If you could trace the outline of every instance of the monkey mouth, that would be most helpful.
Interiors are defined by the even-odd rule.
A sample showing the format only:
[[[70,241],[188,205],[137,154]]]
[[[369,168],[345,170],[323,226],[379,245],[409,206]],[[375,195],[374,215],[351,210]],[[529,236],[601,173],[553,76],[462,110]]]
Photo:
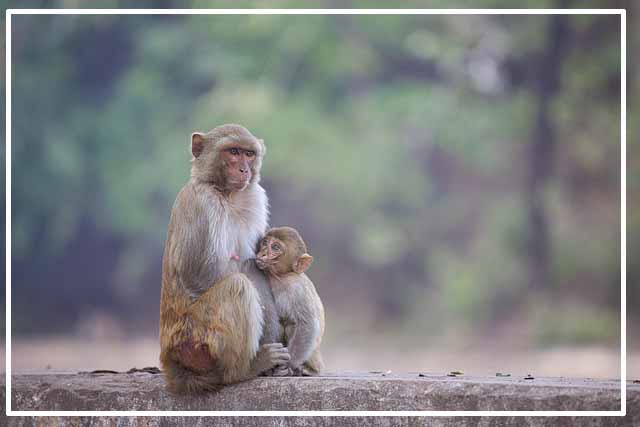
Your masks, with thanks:
[[[250,179],[246,178],[248,179],[244,179],[230,180],[229,183],[228,187],[233,191],[242,191],[247,188],[250,182]]]
[[[267,266],[267,265],[263,260],[256,258],[255,262],[257,267],[261,270],[264,270]]]
[[[256,258],[255,262],[258,269],[263,270],[261,271],[271,272],[272,268],[274,264],[273,262],[269,262],[261,259]]]

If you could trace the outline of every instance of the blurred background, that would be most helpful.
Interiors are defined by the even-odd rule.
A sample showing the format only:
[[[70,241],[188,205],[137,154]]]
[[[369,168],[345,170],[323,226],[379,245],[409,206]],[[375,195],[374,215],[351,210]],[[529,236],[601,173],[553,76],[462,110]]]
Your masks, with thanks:
[[[179,189],[189,179],[189,134],[229,122],[242,123],[268,145],[262,176],[271,203],[271,224],[298,227],[316,261],[309,272],[326,307],[328,324],[323,345],[328,370],[375,370],[522,374],[619,378],[620,374],[620,95],[620,19],[618,15],[368,16],[29,16],[12,17],[12,369],[121,369],[157,365],[161,259],[171,207]],[[640,216],[628,216],[629,375],[640,376],[640,338],[638,334]],[[628,67],[629,107],[640,90],[637,67]],[[631,192],[640,174],[640,162],[630,151],[628,176]],[[631,7],[631,2],[580,2],[580,7]],[[628,58],[639,55],[637,36],[628,36]],[[639,128],[629,113],[629,146]],[[563,7],[563,2],[538,2],[537,6]],[[629,29],[638,25],[636,13],[629,13]],[[164,1],[161,7],[184,6],[184,2]],[[290,5],[254,2],[263,7]],[[78,6],[66,0],[53,5]]]

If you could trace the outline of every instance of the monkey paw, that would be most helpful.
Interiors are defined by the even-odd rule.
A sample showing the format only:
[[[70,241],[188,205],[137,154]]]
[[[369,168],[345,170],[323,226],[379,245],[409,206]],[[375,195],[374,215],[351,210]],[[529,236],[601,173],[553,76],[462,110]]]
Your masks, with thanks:
[[[269,371],[278,366],[285,364],[287,364],[290,358],[287,348],[280,343],[272,343],[268,344],[263,344],[254,361],[257,374],[262,373],[269,375]]]
[[[288,366],[284,365],[280,365],[273,368],[270,375],[276,377],[292,376],[292,372],[291,370]]]

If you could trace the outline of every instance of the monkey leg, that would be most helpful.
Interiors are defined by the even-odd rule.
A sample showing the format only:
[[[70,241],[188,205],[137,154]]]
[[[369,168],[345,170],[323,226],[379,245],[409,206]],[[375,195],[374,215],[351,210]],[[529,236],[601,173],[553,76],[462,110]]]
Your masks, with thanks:
[[[193,303],[189,309],[191,316],[200,327],[193,336],[194,341],[205,345],[223,384],[232,383],[240,380],[247,376],[251,368],[251,362],[255,357],[259,347],[259,343],[263,328],[263,314],[259,294],[248,278],[243,274],[238,273],[230,276],[210,288]]]
[[[216,390],[222,385],[243,380],[252,376],[252,363],[257,353],[263,326],[263,318],[259,295],[245,274],[233,274],[212,286],[191,304],[180,304],[167,318],[167,323],[171,325],[162,335],[168,338],[162,342],[161,362],[164,369],[170,391],[181,393],[193,393]],[[177,303],[183,299],[175,298]],[[178,316],[175,311],[182,313]]]

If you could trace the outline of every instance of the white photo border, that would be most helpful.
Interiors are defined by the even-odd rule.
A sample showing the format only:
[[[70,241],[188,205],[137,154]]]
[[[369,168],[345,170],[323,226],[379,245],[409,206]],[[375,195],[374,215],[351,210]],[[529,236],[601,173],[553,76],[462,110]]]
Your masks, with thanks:
[[[621,9],[6,9],[6,127],[6,294],[6,416],[103,416],[107,417],[124,416],[316,416],[434,416],[441,417],[496,416],[500,417],[527,416],[561,417],[600,416],[626,416],[626,211],[626,9]],[[602,14],[620,15],[621,23],[621,247],[621,358],[620,373],[621,409],[617,411],[413,411],[11,411],[11,404],[11,130],[11,15],[148,15],[339,15],[543,15],[558,14],[577,15],[581,14],[592,15]]]

